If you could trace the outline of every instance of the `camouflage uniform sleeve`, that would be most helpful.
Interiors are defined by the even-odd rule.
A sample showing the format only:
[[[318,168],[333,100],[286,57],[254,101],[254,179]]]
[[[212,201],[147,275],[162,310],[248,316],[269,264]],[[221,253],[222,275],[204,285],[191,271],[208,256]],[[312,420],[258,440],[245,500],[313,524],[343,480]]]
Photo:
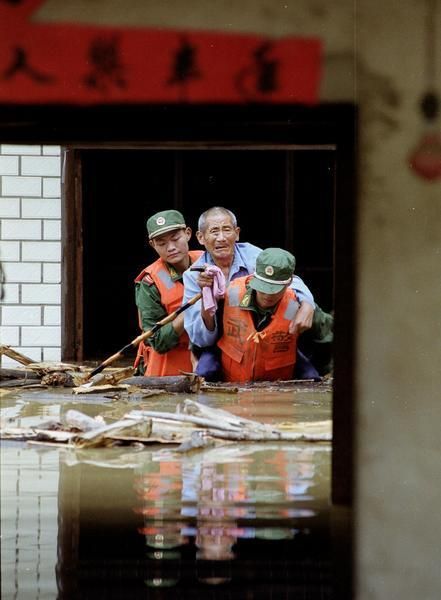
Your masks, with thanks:
[[[135,284],[135,296],[136,304],[140,313],[142,327],[143,331],[149,330],[159,321],[168,315],[161,301],[159,291],[155,284],[142,281]],[[156,334],[147,340],[150,346],[159,353],[165,353],[170,350],[178,344],[179,338],[172,325],[172,323],[168,323],[159,329]]]

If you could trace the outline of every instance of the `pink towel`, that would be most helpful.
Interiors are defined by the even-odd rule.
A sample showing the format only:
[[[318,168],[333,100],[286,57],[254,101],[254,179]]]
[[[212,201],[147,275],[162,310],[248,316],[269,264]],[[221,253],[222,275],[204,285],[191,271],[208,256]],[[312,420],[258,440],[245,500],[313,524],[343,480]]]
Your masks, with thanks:
[[[214,274],[213,287],[203,287],[202,291],[204,306],[210,315],[214,315],[217,308],[217,300],[224,297],[226,286],[225,276],[220,268],[214,265],[207,267],[205,272]]]

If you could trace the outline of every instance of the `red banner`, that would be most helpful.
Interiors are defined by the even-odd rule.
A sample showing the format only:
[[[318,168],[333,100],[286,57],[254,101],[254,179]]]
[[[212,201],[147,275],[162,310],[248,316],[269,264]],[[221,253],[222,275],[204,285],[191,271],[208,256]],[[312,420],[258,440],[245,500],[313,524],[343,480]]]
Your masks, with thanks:
[[[321,44],[319,40],[292,38],[272,39],[256,35],[228,34],[222,33],[87,26],[68,24],[39,24],[29,22],[29,15],[41,1],[0,0],[0,103],[34,104],[39,103],[93,104],[100,103],[173,103],[180,102],[203,103],[239,103],[250,102],[311,104],[317,102],[321,67]]]

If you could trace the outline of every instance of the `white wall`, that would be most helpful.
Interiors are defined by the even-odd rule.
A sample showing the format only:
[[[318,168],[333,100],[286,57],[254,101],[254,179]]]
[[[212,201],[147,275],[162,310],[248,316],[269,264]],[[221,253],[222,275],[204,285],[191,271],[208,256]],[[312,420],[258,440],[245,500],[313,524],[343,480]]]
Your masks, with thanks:
[[[60,306],[61,296],[61,204],[60,196],[61,176],[61,161],[59,146],[21,145],[1,144],[0,152],[0,257],[6,277],[5,293],[0,310],[0,339],[2,344],[8,345],[35,360],[60,360],[61,348]],[[0,356],[1,366],[18,366],[16,362],[4,356]]]

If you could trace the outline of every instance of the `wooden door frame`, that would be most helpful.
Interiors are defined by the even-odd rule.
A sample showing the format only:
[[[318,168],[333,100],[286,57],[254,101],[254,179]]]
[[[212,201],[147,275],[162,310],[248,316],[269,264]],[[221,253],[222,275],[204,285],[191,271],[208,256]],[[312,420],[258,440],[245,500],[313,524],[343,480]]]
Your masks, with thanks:
[[[62,256],[61,323],[62,327],[61,350],[62,359],[83,362],[83,326],[84,322],[83,299],[83,241],[82,230],[83,214],[82,191],[82,164],[80,151],[74,148],[65,148],[63,159],[63,173],[61,191],[62,199],[61,216]]]

